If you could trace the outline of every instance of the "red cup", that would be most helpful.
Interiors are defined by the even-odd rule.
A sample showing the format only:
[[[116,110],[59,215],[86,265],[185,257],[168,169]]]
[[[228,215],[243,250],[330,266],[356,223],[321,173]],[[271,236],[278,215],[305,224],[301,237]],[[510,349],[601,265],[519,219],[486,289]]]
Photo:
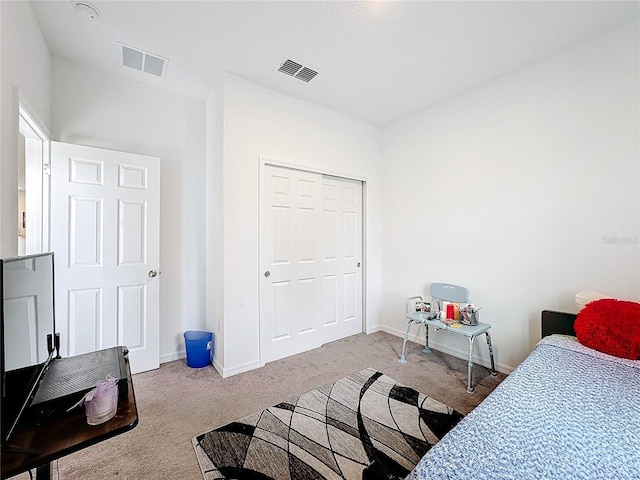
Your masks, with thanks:
[[[454,305],[452,304],[448,304],[446,307],[446,318],[449,319],[454,319],[455,314],[454,313]]]

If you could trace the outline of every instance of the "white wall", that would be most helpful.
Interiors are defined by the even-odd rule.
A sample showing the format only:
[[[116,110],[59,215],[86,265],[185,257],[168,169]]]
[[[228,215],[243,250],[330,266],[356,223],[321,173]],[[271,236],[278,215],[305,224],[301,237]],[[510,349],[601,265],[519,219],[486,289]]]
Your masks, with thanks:
[[[468,286],[477,305],[483,305],[481,320],[490,321],[499,362],[508,371],[526,355],[539,337],[539,311],[544,308],[572,310],[575,291],[589,289],[640,300],[639,209],[640,156],[638,78],[638,23],[631,24],[384,129],[382,137],[377,128],[317,106],[288,97],[230,75],[224,75],[206,102],[119,78],[61,60],[52,62],[28,2],[0,2],[0,139],[0,256],[13,255],[16,249],[15,216],[17,209],[17,108],[16,87],[57,140],[157,156],[162,159],[161,216],[161,362],[181,356],[183,330],[205,328],[221,332],[218,365],[228,375],[259,365],[258,268],[258,156],[308,169],[367,180],[366,233],[366,311],[368,332],[381,328],[400,335],[404,329],[404,299],[411,294],[426,294],[429,281],[448,281]],[[444,349],[460,355],[465,345],[441,332],[433,339]],[[487,362],[484,346],[477,350]]]
[[[214,333],[214,363],[219,371],[223,371],[224,347],[224,325],[222,321],[224,314],[224,267],[223,263],[224,247],[223,241],[224,233],[223,211],[224,133],[224,75],[215,84],[207,100],[207,142],[206,153],[207,157],[206,174],[206,267],[206,313],[208,330]]]
[[[61,59],[54,59],[52,71],[52,133],[57,141],[160,157],[161,165],[160,271],[160,362],[173,360],[184,355],[183,331],[190,329],[203,329],[205,324],[205,140],[206,104],[204,100],[177,94],[130,80],[117,77]]]
[[[224,376],[235,374],[259,366],[259,265],[258,261],[259,157],[309,170],[365,180],[367,185],[366,230],[366,313],[369,329],[379,324],[380,270],[380,130],[376,127],[312,104],[286,96],[231,75],[224,75],[222,90],[224,106],[223,115],[223,179],[222,190],[224,235],[223,240],[223,271],[224,283],[221,287],[224,303],[222,325],[224,340],[224,357],[216,357],[216,365]],[[207,311],[209,322],[215,324],[215,312]],[[215,222],[212,213],[207,222]]]
[[[46,130],[50,124],[50,94],[51,66],[48,48],[43,39],[29,2],[10,2],[2,1],[0,5],[1,16],[0,41],[1,48],[0,111],[0,136],[2,140],[0,150],[0,256],[17,256],[17,239],[16,218],[18,206],[18,195],[17,191],[18,179],[18,94],[30,106],[30,113],[37,117]]]
[[[634,23],[547,59],[462,96],[383,129],[382,319],[387,330],[396,334],[404,330],[404,299],[415,294],[427,295],[429,282],[442,281],[468,286],[476,306],[482,306],[481,319],[492,324],[492,336],[502,370],[509,370],[519,364],[540,337],[540,310],[547,308],[574,311],[574,293],[584,288],[634,300],[640,300],[639,227],[640,136],[638,23]],[[432,342],[450,353],[465,355],[465,339],[438,331]],[[484,339],[476,349],[488,364]]]

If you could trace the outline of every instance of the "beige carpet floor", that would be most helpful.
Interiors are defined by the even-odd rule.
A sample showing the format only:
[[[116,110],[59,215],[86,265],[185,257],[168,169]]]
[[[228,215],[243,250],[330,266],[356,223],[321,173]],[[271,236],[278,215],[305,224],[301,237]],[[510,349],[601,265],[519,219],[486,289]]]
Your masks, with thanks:
[[[369,335],[361,334],[324,345],[320,348],[268,364],[263,368],[223,379],[212,366],[199,369],[190,369],[183,360],[164,364],[157,370],[135,375],[133,379],[139,415],[139,425],[131,431],[61,459],[53,465],[53,477],[67,480],[112,478],[129,479],[202,479],[191,440],[195,436],[280,402],[298,393],[306,392],[368,367],[373,368],[390,376],[401,383],[422,392],[464,414],[468,413],[490,393],[504,378],[503,373],[493,378],[483,366],[474,366],[475,393],[466,393],[466,361],[435,351],[431,354],[423,354],[421,346],[409,342],[406,365],[398,362],[403,339],[381,332]],[[29,478],[27,473],[14,478]]]

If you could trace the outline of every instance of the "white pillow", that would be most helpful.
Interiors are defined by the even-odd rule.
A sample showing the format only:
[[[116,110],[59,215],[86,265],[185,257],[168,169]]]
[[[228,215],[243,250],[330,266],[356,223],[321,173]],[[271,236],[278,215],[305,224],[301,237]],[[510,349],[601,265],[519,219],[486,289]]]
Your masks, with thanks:
[[[614,298],[614,297],[596,292],[584,290],[578,292],[575,297],[575,302],[579,310],[581,310],[587,304],[593,301],[606,298]]]

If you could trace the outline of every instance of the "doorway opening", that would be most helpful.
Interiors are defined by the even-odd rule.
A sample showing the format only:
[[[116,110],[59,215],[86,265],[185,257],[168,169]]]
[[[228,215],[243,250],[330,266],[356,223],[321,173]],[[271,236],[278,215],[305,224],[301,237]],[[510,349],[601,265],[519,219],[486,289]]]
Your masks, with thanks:
[[[49,213],[50,209],[49,152],[49,137],[47,132],[29,111],[25,103],[20,100],[19,109],[18,162],[18,210],[17,214],[18,238],[18,255],[26,255],[49,251]]]

